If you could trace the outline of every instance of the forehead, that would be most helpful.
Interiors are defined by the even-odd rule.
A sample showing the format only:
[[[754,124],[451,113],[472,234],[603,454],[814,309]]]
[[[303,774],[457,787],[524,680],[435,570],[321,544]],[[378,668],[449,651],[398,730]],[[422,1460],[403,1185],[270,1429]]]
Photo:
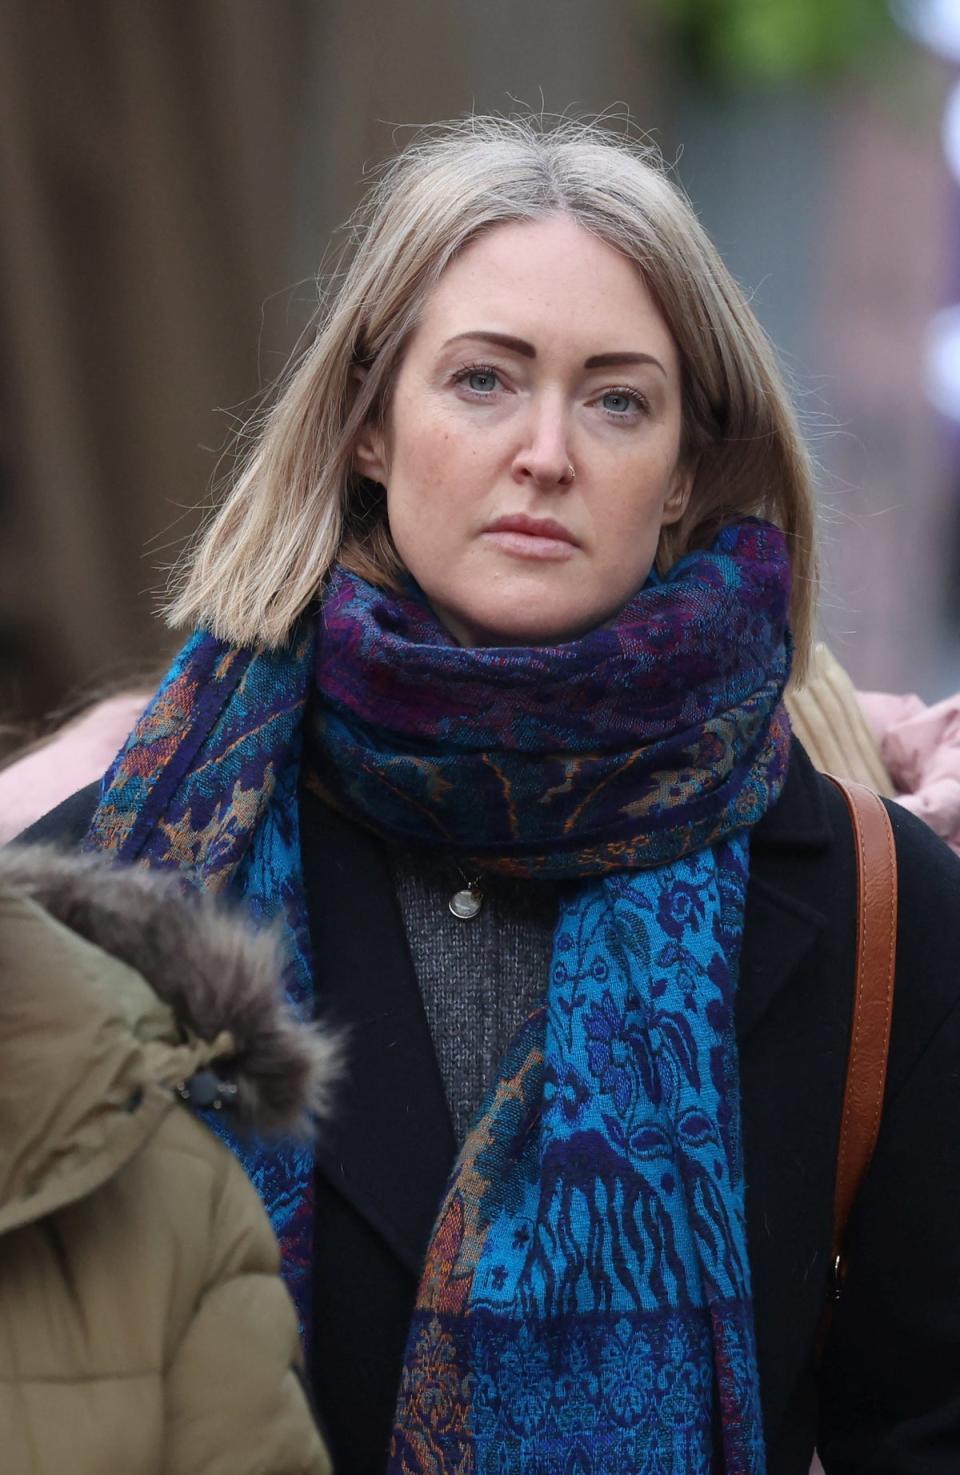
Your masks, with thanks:
[[[544,350],[565,344],[586,356],[618,349],[655,352],[675,361],[674,339],[638,269],[625,255],[566,215],[556,215],[532,222],[514,222],[493,228],[470,243],[449,265],[424,306],[418,337],[432,341],[483,328],[526,338]]]

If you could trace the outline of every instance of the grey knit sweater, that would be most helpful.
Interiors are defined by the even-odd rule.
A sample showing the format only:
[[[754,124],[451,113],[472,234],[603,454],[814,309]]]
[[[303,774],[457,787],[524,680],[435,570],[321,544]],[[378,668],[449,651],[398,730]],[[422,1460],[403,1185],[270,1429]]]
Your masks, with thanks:
[[[454,865],[445,866],[394,851],[392,867],[407,938],[443,1080],[458,1143],[462,1142],[515,1030],[544,997],[550,960],[558,894],[556,884],[485,878],[482,884],[483,903],[477,916],[465,921],[452,916],[447,903],[463,881]]]

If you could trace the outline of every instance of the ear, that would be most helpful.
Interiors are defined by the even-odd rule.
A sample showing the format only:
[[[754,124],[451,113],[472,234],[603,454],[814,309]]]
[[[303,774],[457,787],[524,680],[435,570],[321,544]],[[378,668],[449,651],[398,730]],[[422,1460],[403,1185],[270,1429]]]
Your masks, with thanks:
[[[385,431],[369,420],[363,427],[354,445],[353,457],[356,470],[366,479],[385,485],[388,473],[387,441]],[[352,376],[357,383],[362,383],[366,376],[366,370],[356,367],[352,370]]]
[[[674,484],[664,504],[661,526],[672,525],[679,521],[686,511],[692,492],[695,474],[694,469],[690,468],[686,470],[678,470]]]
[[[364,478],[386,486],[388,475],[388,466],[384,431],[368,425],[364,427],[354,446],[354,461],[356,468]]]

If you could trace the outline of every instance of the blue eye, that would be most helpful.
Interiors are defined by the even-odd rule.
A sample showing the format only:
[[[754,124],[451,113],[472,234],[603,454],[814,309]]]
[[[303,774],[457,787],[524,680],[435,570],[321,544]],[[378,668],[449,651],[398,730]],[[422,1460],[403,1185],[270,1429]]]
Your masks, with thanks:
[[[621,391],[608,391],[602,397],[602,403],[604,408],[612,413],[619,415],[628,413],[638,408],[637,402],[633,396]]]
[[[469,388],[474,392],[480,394],[488,394],[496,388],[497,382],[497,376],[492,370],[480,369],[470,370],[466,380]]]

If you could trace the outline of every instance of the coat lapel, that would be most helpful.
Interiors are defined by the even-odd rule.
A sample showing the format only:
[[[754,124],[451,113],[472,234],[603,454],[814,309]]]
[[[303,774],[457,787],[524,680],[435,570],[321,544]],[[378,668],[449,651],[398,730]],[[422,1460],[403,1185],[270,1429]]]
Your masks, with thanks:
[[[817,894],[816,873],[833,838],[818,776],[800,745],[794,740],[787,780],[778,802],[755,829],[751,841],[751,859],[736,1010],[737,1038],[746,1041],[790,979],[794,977],[827,923],[823,910],[806,898]]]
[[[383,846],[370,834],[335,813],[321,800],[304,789],[301,794],[301,839],[311,933],[317,967],[317,1010],[324,1023],[345,1026],[348,1070],[317,1146],[318,1167],[417,1276],[455,1155],[455,1139],[442,1082]]]

